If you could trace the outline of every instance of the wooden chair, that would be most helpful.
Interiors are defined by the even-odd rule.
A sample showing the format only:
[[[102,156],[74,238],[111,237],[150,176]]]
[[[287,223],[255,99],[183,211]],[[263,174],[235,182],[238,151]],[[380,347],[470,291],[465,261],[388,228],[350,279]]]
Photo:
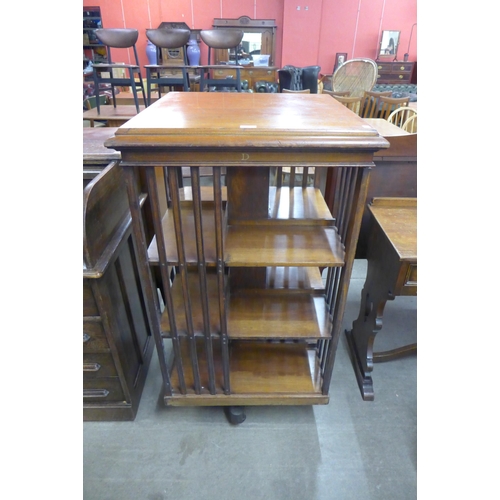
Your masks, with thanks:
[[[377,92],[369,91],[365,91],[364,93],[361,112],[360,115],[364,118],[376,118],[377,116],[380,105],[379,97],[389,97],[392,95],[392,91]]]
[[[241,72],[242,66],[238,64],[237,48],[240,44],[244,34],[243,30],[231,29],[216,29],[212,30],[200,30],[200,39],[208,46],[208,65],[200,65],[201,70],[200,77],[200,91],[204,91],[206,85],[208,91],[210,86],[216,89],[227,88],[234,88],[236,91],[241,92]],[[235,64],[229,65],[211,65],[211,53],[212,49],[234,49],[235,57]],[[228,70],[234,70],[236,74],[236,79],[229,76],[225,78],[214,78],[213,73],[214,70],[222,70],[225,72]]]
[[[161,86],[182,86],[184,91],[189,91],[189,78],[187,70],[188,66],[186,51],[184,51],[184,65],[179,65],[167,64],[145,65],[147,81],[147,93],[148,105],[151,105],[151,89],[152,85],[156,84],[159,98],[161,97]],[[187,46],[191,32],[187,29],[146,29],[146,37],[157,47],[157,53],[161,53],[161,49],[173,50]]]
[[[380,105],[380,111],[378,117],[387,120],[390,114],[399,108],[404,107],[408,107],[410,97],[399,98],[385,97],[379,97]]]
[[[114,88],[118,86],[129,86],[131,87],[137,112],[139,113],[139,103],[137,91],[137,86],[141,88],[145,106],[147,106],[143,82],[135,43],[136,44],[138,37],[138,29],[96,29],[95,32],[97,38],[106,46],[108,58],[108,62],[105,63],[93,64],[93,71],[97,109],[98,114],[100,114],[100,105],[99,92],[101,84],[109,84],[111,88],[113,102],[113,106],[116,107],[116,101]],[[112,62],[111,48],[132,48],[136,64],[116,64]],[[115,71],[125,71],[124,76],[115,76]],[[136,83],[136,76],[139,78]],[[128,71],[128,77],[125,75]]]
[[[406,131],[412,134],[416,134],[417,132],[417,113],[415,113],[415,114],[408,118],[401,128]]]
[[[348,91],[341,91],[337,92],[331,91],[327,89],[323,89],[322,93],[327,94],[333,97],[337,96],[346,97],[350,96],[350,92]]]
[[[406,121],[411,117],[417,113],[416,109],[405,106],[406,107],[400,107],[392,112],[386,120],[401,128]]]
[[[351,97],[363,97],[365,91],[370,91],[376,83],[378,73],[377,64],[373,60],[365,58],[350,59],[337,68],[332,77],[332,90],[335,92],[349,91]]]
[[[282,89],[282,93],[302,94],[310,94],[310,89],[293,90],[287,89]]]
[[[363,97],[355,97],[349,96],[351,97],[340,96],[336,95],[338,96],[333,96],[334,98],[335,99],[341,103],[349,109],[355,113],[359,115],[361,106],[362,98]]]

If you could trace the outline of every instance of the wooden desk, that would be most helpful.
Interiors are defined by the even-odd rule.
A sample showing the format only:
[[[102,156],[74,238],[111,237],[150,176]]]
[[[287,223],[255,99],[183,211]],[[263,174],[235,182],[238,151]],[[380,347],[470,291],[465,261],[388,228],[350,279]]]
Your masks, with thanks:
[[[117,127],[100,127],[98,128],[83,128],[83,179],[84,187],[95,177],[101,172],[112,162],[120,159],[121,155],[118,151],[105,147],[103,142],[115,135]]]
[[[371,173],[367,197],[368,202],[377,197],[417,197],[417,134],[410,134],[383,119],[363,119],[389,141],[390,148],[376,152],[374,156],[375,166]],[[367,207],[364,212],[356,254],[356,258],[365,258],[368,235],[368,225],[369,215]]]
[[[162,376],[163,398],[167,405],[208,405],[221,406],[326,404],[343,315],[374,152],[390,144],[345,107],[327,95],[201,92],[170,93],[119,128],[106,145],[120,151],[129,189],[130,207],[137,240],[144,242],[142,222],[134,187],[136,178],[145,173],[156,238],[149,247],[142,245],[140,274],[151,282],[150,268],[161,268],[165,309],[161,315],[154,287],[150,287],[147,304],[156,322],[153,328]],[[326,205],[318,185],[307,188],[270,186],[270,168],[286,166],[315,167],[315,171],[333,169],[337,183],[331,211]],[[169,209],[162,219],[154,165],[166,167],[170,199]],[[182,201],[179,195],[178,167],[191,166],[192,202]],[[204,203],[199,187],[201,167],[212,169],[213,198]],[[172,359],[164,358],[164,338],[172,340]],[[223,199],[221,169],[226,168],[227,203]],[[173,266],[180,270],[171,284],[167,270]],[[328,280],[324,286],[318,269],[328,267]],[[230,420],[240,422],[241,413],[229,411]]]
[[[108,127],[118,127],[137,114],[137,111],[135,105],[118,105],[114,107],[111,105],[100,106],[100,115],[97,111],[97,107],[83,112],[83,120],[90,120],[90,126],[93,127],[96,120],[101,121],[106,121]],[[140,111],[144,111],[145,107],[140,105]]]
[[[416,344],[384,353],[373,353],[373,345],[376,334],[381,330],[383,312],[387,300],[393,300],[397,296],[417,294],[417,198],[375,198],[369,206],[370,220],[370,237],[367,251],[368,267],[367,276],[362,293],[359,316],[353,323],[352,330],[346,332],[353,365],[363,400],[374,400],[374,394],[371,373],[374,361],[383,361],[416,351]]]
[[[144,305],[144,292],[137,274],[137,255],[134,237],[131,232],[131,221],[125,184],[122,169],[114,162],[101,172],[83,192],[83,420],[134,420],[142,394],[154,346],[148,313]]]

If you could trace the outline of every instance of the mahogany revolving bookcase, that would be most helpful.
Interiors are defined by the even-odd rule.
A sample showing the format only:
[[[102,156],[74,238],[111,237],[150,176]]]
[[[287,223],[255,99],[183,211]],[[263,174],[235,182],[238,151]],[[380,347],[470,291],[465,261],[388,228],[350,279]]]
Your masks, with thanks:
[[[105,145],[120,152],[127,183],[134,233],[140,247],[141,278],[152,285],[145,291],[163,382],[163,398],[166,405],[223,406],[231,423],[243,422],[245,405],[281,405],[328,404],[332,373],[374,153],[390,144],[359,117],[327,95],[194,92],[171,92],[117,129]],[[299,166],[305,181],[314,170],[314,183],[295,186],[292,177]],[[330,190],[324,197],[319,186],[328,174]],[[292,178],[288,186],[281,182],[284,166]],[[201,183],[200,170],[210,181]],[[146,194],[147,198],[142,209],[139,201]]]

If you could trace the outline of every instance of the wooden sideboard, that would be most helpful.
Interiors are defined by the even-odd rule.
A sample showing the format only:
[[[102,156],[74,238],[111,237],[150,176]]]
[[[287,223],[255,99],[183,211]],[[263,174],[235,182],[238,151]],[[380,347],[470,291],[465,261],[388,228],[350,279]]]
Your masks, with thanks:
[[[144,299],[144,284],[138,276],[136,246],[131,230],[131,219],[123,171],[117,162],[113,162],[88,184],[83,193],[84,232],[83,237],[83,420],[133,420],[136,416],[153,350],[153,341],[151,325]]]
[[[322,94],[297,94],[192,92],[170,93],[119,128],[105,145],[119,151],[127,182],[134,233],[140,242],[140,277],[151,282],[153,269],[161,270],[165,310],[161,312],[157,293],[150,287],[146,302],[152,318],[162,380],[162,396],[166,405],[224,406],[234,410],[232,423],[241,422],[240,406],[328,404],[331,379],[360,225],[364,208],[374,153],[390,144],[373,128],[329,96]],[[271,170],[284,167],[314,168],[316,177],[313,187],[273,185]],[[150,246],[145,243],[143,222],[137,201],[141,194],[135,187],[140,176],[145,176],[147,198],[151,204],[155,236]],[[166,169],[168,211],[163,216],[155,169],[160,165]],[[331,170],[334,179],[332,204],[328,207],[319,188],[318,178]],[[178,168],[190,165],[190,197],[179,183]],[[200,168],[211,170],[212,186],[200,186]],[[227,184],[222,186],[221,173],[225,167]],[[328,268],[325,284],[319,270]]]
[[[248,83],[248,89],[255,90],[255,83],[259,81],[264,81],[272,83],[277,83],[277,67],[263,67],[245,66],[240,71],[240,77],[242,81],[247,79]],[[236,79],[236,70],[232,69],[213,69],[213,77],[222,79],[231,76]]]
[[[378,75],[376,83],[385,84],[406,84],[413,83],[412,78],[416,63],[414,62],[405,62],[399,61],[383,62],[379,60],[376,62],[378,71]]]

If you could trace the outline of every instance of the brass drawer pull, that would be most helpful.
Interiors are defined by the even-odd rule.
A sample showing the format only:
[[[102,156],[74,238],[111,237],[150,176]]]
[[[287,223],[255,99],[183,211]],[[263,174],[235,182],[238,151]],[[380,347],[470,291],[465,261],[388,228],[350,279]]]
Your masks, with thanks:
[[[92,338],[88,334],[84,332],[83,335],[83,343],[89,342],[88,341]]]
[[[399,79],[403,79],[404,77],[404,75],[399,75]]]
[[[83,371],[92,372],[96,372],[100,370],[101,366],[99,363],[84,363],[83,366]]]
[[[109,395],[109,391],[104,389],[100,390],[96,389],[90,389],[88,390],[83,390],[83,396],[84,398],[97,397],[105,398]]]
[[[406,70],[405,69],[405,66],[401,66],[400,69],[402,71]]]
[[[382,68],[382,66],[378,66],[378,69],[381,70]]]

